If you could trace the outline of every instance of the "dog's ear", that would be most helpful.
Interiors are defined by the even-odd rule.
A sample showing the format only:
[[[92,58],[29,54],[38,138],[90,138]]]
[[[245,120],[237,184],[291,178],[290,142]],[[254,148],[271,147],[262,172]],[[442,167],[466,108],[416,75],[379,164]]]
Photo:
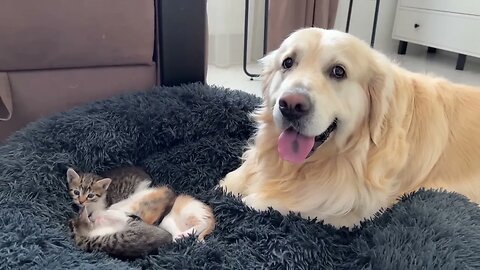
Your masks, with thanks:
[[[273,116],[271,111],[270,96],[270,87],[275,76],[276,66],[276,55],[278,50],[274,50],[263,57],[259,61],[262,67],[261,80],[262,78],[262,87],[263,105],[253,112],[251,116],[255,121],[260,122],[273,122]]]
[[[275,61],[276,59],[276,55],[278,50],[275,50],[270,52],[262,58],[259,61],[262,67],[262,75],[261,73],[262,81],[262,93],[265,100],[268,98],[268,93],[273,77],[275,73],[276,65]]]
[[[385,132],[385,124],[388,111],[390,107],[390,103],[393,93],[394,85],[393,72],[390,67],[391,67],[390,61],[382,55],[375,55],[377,56],[372,67],[372,75],[369,79],[367,89],[370,102],[368,121],[371,141],[377,146]]]

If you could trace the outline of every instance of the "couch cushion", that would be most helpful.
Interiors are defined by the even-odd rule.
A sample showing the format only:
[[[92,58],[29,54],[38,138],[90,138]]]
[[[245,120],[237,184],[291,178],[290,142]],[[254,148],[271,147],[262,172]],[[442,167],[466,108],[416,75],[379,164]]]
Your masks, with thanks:
[[[142,64],[151,64],[154,42],[154,0],[77,0],[73,1],[57,0],[4,0],[0,5],[0,71],[13,70],[23,70],[121,65]]]
[[[140,66],[128,66],[95,68],[73,69],[11,72],[7,75],[10,81],[13,104],[13,113],[9,121],[0,121],[0,142],[13,132],[21,128],[30,122],[53,113],[65,110],[84,103],[101,99],[128,92],[132,92],[151,88],[155,82],[155,65],[144,65]]]

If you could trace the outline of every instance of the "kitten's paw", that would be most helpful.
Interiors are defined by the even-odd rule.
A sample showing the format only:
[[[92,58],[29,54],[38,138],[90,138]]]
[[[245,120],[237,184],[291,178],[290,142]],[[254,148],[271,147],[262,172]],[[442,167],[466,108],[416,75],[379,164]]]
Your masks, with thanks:
[[[179,234],[179,235],[174,236],[173,239],[173,243],[179,242],[177,241],[181,239],[185,236],[183,236]]]
[[[192,234],[193,234],[192,230],[189,230],[182,232],[178,234],[173,237],[173,242],[177,242],[179,240],[183,238],[185,238]]]

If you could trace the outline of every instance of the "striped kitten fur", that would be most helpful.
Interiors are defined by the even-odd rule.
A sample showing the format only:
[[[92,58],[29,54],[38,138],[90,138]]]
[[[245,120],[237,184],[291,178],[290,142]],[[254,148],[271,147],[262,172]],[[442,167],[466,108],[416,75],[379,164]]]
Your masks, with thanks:
[[[141,218],[127,213],[120,210],[108,210],[100,211],[93,222],[89,217],[88,209],[84,207],[80,211],[77,217],[71,218],[70,225],[73,231],[76,245],[86,251],[102,251],[116,257],[125,258],[134,258],[144,256],[155,252],[161,247],[172,242],[172,235],[160,227],[144,223]]]
[[[108,206],[125,199],[132,194],[139,191],[144,190],[150,186],[152,179],[142,168],[132,166],[117,168],[106,172],[101,175],[90,173],[78,173],[70,167],[67,171],[67,177],[69,193],[74,203],[79,207],[86,207],[89,213],[94,215],[98,211],[105,210]]]

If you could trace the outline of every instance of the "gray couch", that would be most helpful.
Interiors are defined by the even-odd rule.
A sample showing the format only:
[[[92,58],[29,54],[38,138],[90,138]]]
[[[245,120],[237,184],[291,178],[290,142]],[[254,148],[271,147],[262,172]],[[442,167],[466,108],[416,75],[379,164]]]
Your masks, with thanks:
[[[172,85],[200,81],[204,82],[206,71],[206,0],[78,0],[74,1],[54,0],[5,0],[0,2],[0,142],[4,141],[10,134],[34,120],[92,101],[128,92],[148,89],[155,85]]]

